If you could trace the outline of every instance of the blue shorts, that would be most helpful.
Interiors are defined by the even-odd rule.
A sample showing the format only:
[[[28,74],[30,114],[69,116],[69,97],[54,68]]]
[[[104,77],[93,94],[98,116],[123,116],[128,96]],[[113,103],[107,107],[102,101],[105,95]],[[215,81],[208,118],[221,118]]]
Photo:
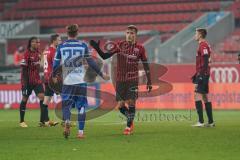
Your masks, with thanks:
[[[76,107],[80,109],[82,107],[87,107],[88,103],[87,98],[87,84],[85,83],[81,84],[71,85],[63,85],[62,90],[61,96],[62,98],[62,106],[65,107],[70,107],[68,108]]]

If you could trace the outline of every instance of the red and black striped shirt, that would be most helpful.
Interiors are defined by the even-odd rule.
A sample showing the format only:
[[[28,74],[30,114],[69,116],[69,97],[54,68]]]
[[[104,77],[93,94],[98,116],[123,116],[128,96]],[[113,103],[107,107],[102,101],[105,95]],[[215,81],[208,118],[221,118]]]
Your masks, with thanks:
[[[24,54],[24,56],[21,63],[21,69],[22,67],[21,76],[21,82],[22,86],[27,85],[34,85],[41,84],[42,82],[40,78],[40,52],[38,51],[33,51],[27,50]]]
[[[204,42],[200,42],[197,50],[196,59],[196,72],[198,73],[203,72],[203,74],[208,75],[210,74],[210,67],[208,64],[208,67],[206,69],[202,66],[204,66],[204,56],[207,55],[210,59],[211,54],[211,50],[210,45],[206,42],[208,41],[202,41]]]
[[[137,43],[133,44],[128,43],[130,42],[125,41],[121,41],[117,43],[117,52],[116,50],[117,57],[116,80],[117,81],[129,81],[138,82],[138,74],[139,70],[138,66],[139,60],[143,60],[141,61],[147,60],[145,49],[142,45]]]
[[[50,46],[48,49],[43,52],[44,60],[44,75],[45,83],[48,83],[50,77],[52,73],[53,67],[53,61],[55,56],[56,50],[56,48]]]

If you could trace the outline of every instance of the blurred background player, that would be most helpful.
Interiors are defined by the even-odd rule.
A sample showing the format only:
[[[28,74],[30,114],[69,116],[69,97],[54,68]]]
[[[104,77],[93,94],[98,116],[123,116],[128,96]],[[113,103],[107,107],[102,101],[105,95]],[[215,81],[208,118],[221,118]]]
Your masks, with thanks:
[[[60,63],[62,64],[63,84],[61,96],[62,96],[62,106],[65,123],[64,132],[65,139],[70,135],[70,123],[71,109],[74,104],[78,110],[78,119],[79,129],[78,133],[77,138],[84,138],[84,133],[83,133],[85,122],[86,115],[85,110],[88,104],[87,97],[87,85],[84,79],[85,68],[84,64],[84,60],[86,60],[89,66],[93,68],[104,80],[109,80],[109,76],[104,75],[100,70],[95,62],[90,56],[88,47],[86,43],[82,41],[77,40],[78,32],[78,25],[76,24],[71,25],[67,26],[67,30],[68,40],[58,46],[53,65],[54,72],[58,67],[60,67]],[[57,79],[54,77],[53,80],[57,83]],[[55,76],[55,71],[52,75]]]
[[[209,63],[211,52],[211,51],[210,47],[208,43],[205,39],[207,35],[207,30],[203,28],[197,28],[196,31],[195,35],[195,39],[199,44],[197,51],[196,60],[196,73],[193,77],[192,79],[194,84],[195,84],[195,104],[199,120],[196,124],[192,125],[195,127],[203,127],[205,126],[210,127],[214,127],[215,125],[213,120],[212,109],[212,104],[209,100],[208,96],[209,90],[209,86],[210,68]],[[203,110],[203,106],[202,101],[203,100],[205,104],[205,107],[208,119],[208,123],[204,126]]]
[[[143,64],[147,77],[147,90],[150,92],[152,88],[151,83],[150,72],[145,51],[143,45],[137,43],[137,34],[138,30],[136,26],[130,24],[127,28],[125,33],[126,39],[125,41],[121,41],[117,43],[116,48],[109,52],[105,53],[101,50],[99,46],[100,42],[96,42],[93,40],[90,41],[90,43],[94,49],[95,49],[103,59],[109,58],[115,54],[117,54],[116,87],[116,99],[118,102],[118,107],[121,113],[127,117],[127,125],[124,131],[124,135],[130,135],[133,131],[133,122],[135,115],[135,110],[136,100],[138,97],[138,70],[139,72],[138,64],[140,59]],[[127,104],[128,108],[124,105]]]
[[[54,94],[54,92],[49,86],[49,79],[52,73],[53,63],[57,46],[62,42],[61,39],[61,37],[57,34],[53,34],[50,38],[50,46],[45,49],[43,53],[44,65],[44,75],[45,93],[43,105],[43,108],[41,108],[41,113],[42,118],[44,121],[44,123],[42,123],[41,121],[40,126],[54,126],[58,124],[58,122],[49,121],[48,110],[48,104],[50,103],[51,99]]]
[[[26,105],[27,101],[33,90],[39,99],[40,101],[40,108],[43,108],[44,90],[41,79],[39,74],[40,72],[40,60],[41,54],[39,50],[40,44],[40,40],[36,37],[31,37],[28,42],[28,46],[21,63],[22,70],[21,71],[21,75],[22,95],[22,100],[20,104],[20,126],[23,127],[28,127],[24,120]],[[40,122],[44,122],[44,121],[40,115]]]
[[[23,46],[19,46],[18,48],[14,53],[14,64],[15,66],[19,66],[22,60],[24,55],[25,49]]]

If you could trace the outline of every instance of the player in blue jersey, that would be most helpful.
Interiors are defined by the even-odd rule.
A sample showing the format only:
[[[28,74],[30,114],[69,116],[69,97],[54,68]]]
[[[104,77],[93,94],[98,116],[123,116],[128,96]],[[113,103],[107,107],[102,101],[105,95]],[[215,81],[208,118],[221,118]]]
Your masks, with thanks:
[[[81,139],[85,137],[83,132],[85,123],[86,112],[85,114],[85,109],[88,104],[87,99],[87,84],[84,80],[85,73],[86,71],[84,63],[87,62],[88,65],[95,70],[97,74],[101,76],[105,80],[110,80],[109,76],[102,73],[97,65],[94,60],[90,56],[88,47],[86,43],[82,41],[77,40],[78,32],[78,25],[75,24],[67,26],[67,30],[68,40],[67,40],[58,46],[55,57],[53,65],[53,70],[57,70],[61,63],[62,71],[63,83],[61,95],[62,99],[63,119],[65,120],[64,129],[64,135],[67,139],[70,134],[70,123],[71,109],[74,105],[78,110],[78,119],[79,129],[77,137]],[[53,80],[56,84],[57,78],[53,71]]]

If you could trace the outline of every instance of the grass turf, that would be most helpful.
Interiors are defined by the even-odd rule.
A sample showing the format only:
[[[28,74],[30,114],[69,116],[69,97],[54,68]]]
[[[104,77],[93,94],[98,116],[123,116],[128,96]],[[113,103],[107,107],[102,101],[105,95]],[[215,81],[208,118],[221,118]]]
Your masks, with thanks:
[[[62,134],[63,128],[59,126],[41,128],[37,127],[39,116],[39,110],[28,110],[26,114],[26,120],[29,126],[28,128],[20,128],[18,125],[19,114],[17,110],[0,110],[0,160],[12,160],[19,159],[28,160],[37,159],[52,160],[97,159],[110,159],[119,160],[130,159],[145,160],[162,159],[166,160],[183,159],[196,160],[200,159],[223,160],[239,159],[240,141],[240,111],[215,111],[214,114],[217,126],[214,128],[192,128],[190,125],[194,123],[196,119],[196,111],[139,111],[135,119],[135,131],[133,135],[129,136],[121,135],[125,126],[124,119],[118,112],[113,111],[99,118],[91,120],[86,123],[85,132],[86,138],[82,140],[75,139],[77,131],[76,127],[71,129],[71,135],[69,139],[65,140]],[[50,112],[52,119],[57,119],[53,112]]]

